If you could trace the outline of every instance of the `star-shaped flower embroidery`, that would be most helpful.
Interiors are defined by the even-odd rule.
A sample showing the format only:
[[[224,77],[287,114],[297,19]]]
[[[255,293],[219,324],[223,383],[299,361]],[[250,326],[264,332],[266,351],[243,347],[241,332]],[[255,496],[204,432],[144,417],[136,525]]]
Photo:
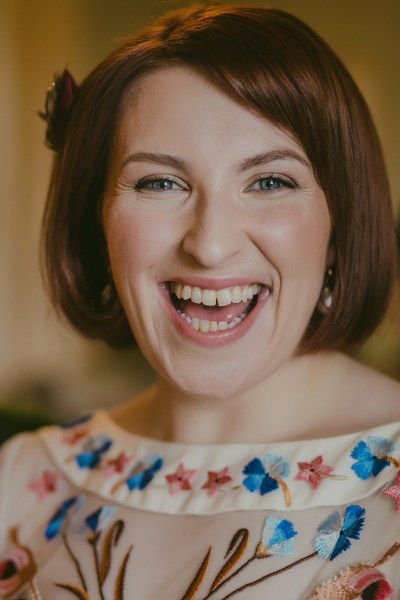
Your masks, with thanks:
[[[334,468],[327,465],[323,464],[323,458],[320,454],[310,462],[298,462],[299,471],[295,478],[297,480],[303,480],[308,481],[313,488],[316,489],[318,488],[321,482],[323,477],[329,476],[334,470]]]
[[[39,500],[42,500],[57,490],[58,481],[59,475],[55,472],[45,470],[40,478],[34,481],[29,484],[29,488],[37,493]]]
[[[320,535],[313,540],[314,547],[320,557],[324,559],[328,559],[332,561],[337,556],[350,548],[351,544],[349,538],[357,540],[360,538],[360,533],[364,525],[364,521],[365,509],[358,505],[351,505],[346,508],[344,518],[339,511],[334,511],[327,519],[322,522],[318,528]]]
[[[190,481],[197,473],[197,469],[190,470],[185,468],[183,464],[181,463],[174,474],[167,475],[165,476],[167,480],[169,487],[169,491],[172,496],[181,490],[188,491],[192,489]]]
[[[291,506],[291,496],[287,484],[282,480],[289,475],[290,469],[288,462],[281,457],[273,454],[267,454],[262,461],[260,458],[255,458],[248,463],[243,470],[243,474],[247,476],[243,481],[243,485],[251,492],[259,492],[262,496],[271,492],[281,486],[284,492],[286,505]]]
[[[72,446],[77,444],[87,437],[88,437],[90,431],[88,427],[84,427],[82,428],[78,428],[71,431],[69,431],[64,435],[63,440],[64,443]]]
[[[384,491],[384,494],[388,497],[394,500],[396,505],[396,509],[395,510],[400,512],[400,471],[398,471],[395,481],[394,485],[390,486],[387,490]]]
[[[114,458],[107,461],[106,468],[104,474],[105,477],[107,478],[116,473],[122,473],[127,465],[133,458],[132,456],[128,456],[125,452],[121,452]]]
[[[284,519],[280,519],[274,516],[269,516],[266,520],[263,528],[261,541],[256,550],[256,554],[257,558],[262,558],[270,556],[288,556],[294,552],[294,538],[297,534],[291,521]]]
[[[366,443],[363,439],[354,447],[351,453],[352,458],[357,459],[355,463],[351,467],[358,477],[365,480],[372,476],[376,477],[381,471],[391,463],[399,467],[400,465],[390,454],[393,451],[396,441],[374,436],[369,436]]]
[[[207,489],[208,495],[211,497],[215,495],[219,490],[220,492],[221,487],[232,481],[232,477],[229,474],[229,467],[225,467],[225,468],[217,472],[212,471],[208,471],[208,482],[204,483],[201,489]]]

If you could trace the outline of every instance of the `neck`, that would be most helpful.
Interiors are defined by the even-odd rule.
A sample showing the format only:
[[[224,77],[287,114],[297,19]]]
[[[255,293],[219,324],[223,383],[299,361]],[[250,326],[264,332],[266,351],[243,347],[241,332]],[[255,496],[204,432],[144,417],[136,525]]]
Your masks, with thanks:
[[[139,434],[158,439],[186,443],[257,443],[306,438],[313,433],[325,405],[332,400],[332,395],[327,394],[326,383],[330,378],[332,355],[323,353],[317,355],[293,358],[267,378],[233,396],[214,398],[195,395],[178,390],[167,380],[158,380],[157,384],[133,402],[122,408],[122,412],[115,411],[113,416],[126,427]]]

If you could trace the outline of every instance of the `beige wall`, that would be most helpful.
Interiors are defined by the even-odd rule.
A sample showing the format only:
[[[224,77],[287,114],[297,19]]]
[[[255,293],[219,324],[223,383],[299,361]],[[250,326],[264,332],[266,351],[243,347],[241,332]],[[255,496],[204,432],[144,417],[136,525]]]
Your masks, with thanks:
[[[88,390],[82,382],[90,381],[88,394],[101,403],[114,394],[118,396],[125,392],[125,386],[118,387],[120,379],[108,362],[129,364],[129,359],[117,359],[97,346],[82,341],[67,328],[57,323],[42,291],[38,266],[38,246],[40,222],[52,154],[43,146],[44,125],[32,112],[32,106],[43,107],[44,93],[55,72],[68,66],[78,81],[114,46],[114,40],[129,33],[166,9],[187,5],[191,2],[151,0],[0,0],[0,132],[0,328],[1,342],[0,369],[0,398],[23,383],[52,381],[71,388],[71,381],[76,382],[77,390]],[[366,95],[380,132],[387,161],[395,202],[400,205],[400,170],[397,165],[400,154],[400,37],[398,33],[400,22],[400,2],[396,0],[302,0],[277,0],[273,5],[293,12],[305,20],[327,39],[344,60]],[[394,356],[399,330],[392,327],[370,359],[380,368],[393,371],[399,359]],[[136,385],[141,386],[148,377],[147,370]]]

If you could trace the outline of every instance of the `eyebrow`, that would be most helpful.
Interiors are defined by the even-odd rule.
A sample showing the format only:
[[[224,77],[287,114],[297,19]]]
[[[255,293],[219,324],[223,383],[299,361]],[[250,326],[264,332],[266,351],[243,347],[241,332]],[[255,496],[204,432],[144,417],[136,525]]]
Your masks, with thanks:
[[[301,163],[308,168],[311,168],[311,166],[307,159],[300,154],[292,150],[274,150],[258,154],[245,160],[238,165],[238,171],[241,172],[253,167],[262,165],[271,162],[279,160],[295,160]]]
[[[242,172],[253,167],[262,165],[271,162],[279,160],[294,160],[299,162],[308,168],[312,168],[310,164],[301,154],[294,151],[286,150],[273,150],[255,155],[244,160],[237,165],[237,171]],[[179,170],[184,170],[188,168],[187,164],[184,160],[168,154],[145,152],[140,152],[129,155],[124,161],[121,168],[122,171],[130,162],[149,162],[175,168]]]
[[[186,163],[182,160],[178,158],[168,154],[153,153],[147,152],[139,152],[134,154],[129,155],[124,161],[122,165],[121,170],[125,168],[129,163],[134,162],[149,162],[159,164],[166,166],[170,166],[175,168],[183,170],[187,167]]]

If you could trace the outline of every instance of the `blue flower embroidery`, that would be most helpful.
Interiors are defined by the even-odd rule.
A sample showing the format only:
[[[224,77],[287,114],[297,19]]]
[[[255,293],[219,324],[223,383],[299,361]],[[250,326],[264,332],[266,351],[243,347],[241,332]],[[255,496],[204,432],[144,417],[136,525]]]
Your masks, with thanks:
[[[390,465],[389,455],[393,450],[395,445],[395,441],[373,436],[367,438],[368,443],[362,440],[352,450],[351,455],[356,461],[351,467],[358,477],[365,480],[372,476],[376,476],[386,467]]]
[[[162,468],[164,462],[161,456],[157,455],[147,455],[143,460],[138,462],[129,473],[126,479],[126,483],[130,491],[137,488],[137,489],[141,490],[145,489],[152,480],[157,472]]]
[[[63,429],[67,429],[72,428],[85,423],[91,419],[93,415],[90,413],[88,413],[77,418],[66,422],[59,425]]]
[[[101,507],[96,511],[88,516],[85,520],[85,525],[95,533],[104,530],[107,526],[109,522],[117,510],[115,506],[109,505]]]
[[[111,447],[113,442],[103,434],[99,434],[86,440],[82,445],[81,450],[76,456],[76,461],[79,467],[92,469],[98,466],[101,459],[101,455],[107,451]]]
[[[288,556],[294,552],[294,538],[297,534],[291,521],[284,519],[280,519],[274,516],[270,516],[266,519],[262,533],[262,539],[256,550],[256,556],[259,558],[273,555],[274,556]]]
[[[63,503],[61,505],[50,520],[46,529],[45,534],[46,538],[50,540],[57,536],[65,525],[67,517],[69,517],[73,508],[78,508],[82,502],[82,498],[78,496],[70,498]]]
[[[334,511],[318,528],[320,535],[313,540],[314,547],[320,557],[324,559],[328,559],[332,561],[336,556],[349,549],[351,545],[349,538],[358,540],[360,537],[360,533],[364,525],[364,521],[365,509],[357,505],[351,505],[346,509],[344,519],[339,511]]]
[[[283,480],[289,475],[290,469],[288,462],[281,457],[273,454],[267,454],[263,460],[255,458],[246,465],[243,470],[243,474],[247,476],[243,481],[244,486],[251,492],[259,492],[262,496],[276,489],[281,485],[285,493],[286,505],[291,503],[289,490]]]

